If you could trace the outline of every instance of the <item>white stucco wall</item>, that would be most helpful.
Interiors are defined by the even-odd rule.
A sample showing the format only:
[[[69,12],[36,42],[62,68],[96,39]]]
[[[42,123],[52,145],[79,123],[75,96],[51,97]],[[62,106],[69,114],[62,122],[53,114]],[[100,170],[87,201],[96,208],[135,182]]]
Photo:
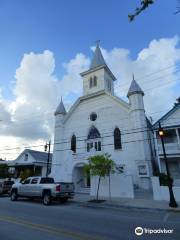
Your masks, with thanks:
[[[167,186],[160,186],[159,182],[159,178],[157,177],[153,177],[151,178],[152,180],[153,192],[153,196],[154,200],[164,200],[169,201],[169,191]],[[173,190],[176,201],[180,201],[180,187],[175,187],[174,185]]]
[[[130,198],[134,198],[134,192],[133,181],[131,176],[127,176],[123,174],[112,174],[110,178],[110,194],[109,191],[109,179],[108,177],[104,178],[101,179],[99,191],[99,196],[101,197],[105,197],[107,198],[111,196],[112,197]],[[91,190],[90,195],[92,196],[96,196],[97,192],[98,182],[98,177],[91,177]]]
[[[149,176],[146,178],[142,178],[138,176],[138,164],[147,164],[149,175],[151,175],[151,166],[150,162],[151,158],[149,148],[149,143],[146,134],[147,133],[134,131],[137,126],[140,128],[145,126],[145,115],[143,110],[139,114],[137,108],[132,115],[132,105],[130,106],[122,101],[104,93],[98,96],[85,99],[76,107],[69,117],[64,116],[65,121],[62,121],[57,115],[56,120],[57,118],[55,129],[55,142],[63,142],[60,144],[54,144],[54,155],[52,165],[52,175],[57,181],[64,180],[72,181],[73,169],[76,163],[73,159],[70,149],[70,141],[73,134],[75,134],[77,138],[77,156],[86,153],[86,141],[89,129],[93,125],[98,129],[101,135],[102,151],[96,154],[108,152],[112,157],[116,164],[125,164],[127,172],[133,176],[133,183],[138,185],[143,188],[150,188]],[[114,142],[113,133],[116,126],[122,131],[122,150],[114,150]],[[93,122],[90,119],[90,115],[93,111],[97,113],[97,120]],[[86,162],[84,158],[79,161]],[[63,125],[60,123],[63,122]]]

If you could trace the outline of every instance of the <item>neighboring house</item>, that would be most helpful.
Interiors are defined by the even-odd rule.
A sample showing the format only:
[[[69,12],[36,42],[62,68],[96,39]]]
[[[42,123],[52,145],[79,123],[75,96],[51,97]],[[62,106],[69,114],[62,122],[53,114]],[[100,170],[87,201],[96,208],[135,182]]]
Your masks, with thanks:
[[[18,156],[16,160],[9,162],[9,171],[15,173],[15,177],[18,178],[20,175],[21,171],[28,169],[33,171],[34,175],[39,176],[45,176],[46,174],[47,165],[48,153],[44,152],[37,151],[28,149],[26,149]],[[52,154],[50,154],[50,160],[49,169],[50,169],[52,158]]]
[[[170,171],[170,173],[175,180],[175,182],[178,182],[178,178],[180,183],[180,98],[179,98],[172,109],[159,119],[154,125],[155,133],[155,137],[157,141],[157,147],[159,158],[158,160],[160,172],[162,172],[166,173],[165,165],[162,148],[161,140],[158,133],[159,123],[160,122],[162,127],[165,131],[164,141],[165,143],[165,149],[167,156],[168,163]]]
[[[143,98],[144,93],[133,77],[127,96],[130,102],[126,102],[114,95],[114,83],[116,78],[106,64],[101,52],[99,45],[97,44],[91,64],[89,69],[81,74],[83,81],[83,96],[77,99],[68,112],[66,112],[62,99],[55,113],[55,134],[53,156],[51,175],[58,181],[73,181],[77,191],[86,191],[91,185],[91,180],[89,176],[84,174],[84,166],[87,162],[89,156],[97,154],[109,153],[116,164],[117,172],[123,171],[128,175],[132,176],[134,186],[138,187],[142,189],[147,189],[151,188],[151,183],[150,178],[152,175],[152,149],[150,129],[145,113]],[[116,183],[118,185],[118,176]]]
[[[0,160],[0,164],[8,164],[8,161],[1,159]]]

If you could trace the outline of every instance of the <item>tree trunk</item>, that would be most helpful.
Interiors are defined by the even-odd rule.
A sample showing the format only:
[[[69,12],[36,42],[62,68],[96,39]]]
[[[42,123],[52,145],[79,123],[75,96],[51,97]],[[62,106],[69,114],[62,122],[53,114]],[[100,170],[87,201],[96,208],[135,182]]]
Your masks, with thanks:
[[[99,189],[100,185],[101,176],[99,176],[98,184],[97,193],[96,201],[98,202],[99,193]]]
[[[109,176],[109,199],[111,202],[111,182],[110,173]]]

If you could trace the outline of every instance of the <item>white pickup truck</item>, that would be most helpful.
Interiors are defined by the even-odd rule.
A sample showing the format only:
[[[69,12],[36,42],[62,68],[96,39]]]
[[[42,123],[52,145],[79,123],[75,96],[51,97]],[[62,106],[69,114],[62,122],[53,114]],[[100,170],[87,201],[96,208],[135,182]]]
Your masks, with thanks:
[[[59,199],[61,203],[62,202],[66,202],[69,198],[73,198],[74,194],[74,184],[72,183],[67,183],[63,182],[55,183],[53,178],[37,177],[28,177],[24,182],[20,183],[16,183],[12,185],[11,194],[10,192],[11,200],[15,201],[20,197],[36,198],[40,198],[43,200],[43,204],[45,205],[49,205],[51,203],[52,199]]]

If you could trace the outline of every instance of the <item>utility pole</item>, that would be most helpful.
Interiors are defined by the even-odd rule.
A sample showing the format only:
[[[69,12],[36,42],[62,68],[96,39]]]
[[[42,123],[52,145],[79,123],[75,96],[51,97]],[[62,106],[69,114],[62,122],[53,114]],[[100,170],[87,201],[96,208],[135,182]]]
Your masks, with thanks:
[[[165,149],[164,140],[164,133],[165,135],[163,128],[162,129],[161,124],[159,121],[159,128],[158,130],[162,145],[163,152],[164,158],[166,169],[168,180],[168,185],[170,198],[169,205],[170,207],[177,208],[178,206],[178,204],[176,202],[173,191],[173,179],[171,177],[168,164],[167,157]]]
[[[46,172],[46,176],[47,178],[49,173],[49,169],[50,155],[51,141],[50,139],[48,144],[47,142],[45,146],[44,147],[46,152],[48,149],[48,154],[47,165]]]

